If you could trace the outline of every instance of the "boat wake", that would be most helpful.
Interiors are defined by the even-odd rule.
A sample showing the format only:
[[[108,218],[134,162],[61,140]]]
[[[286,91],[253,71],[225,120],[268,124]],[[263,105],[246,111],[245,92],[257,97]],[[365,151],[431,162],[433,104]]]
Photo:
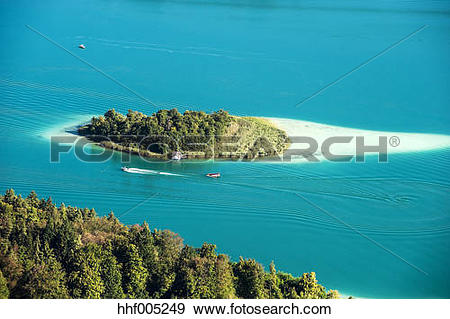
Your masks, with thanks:
[[[144,169],[134,168],[122,167],[122,171],[129,173],[137,174],[152,175],[159,175],[178,176],[184,176],[184,175],[165,172],[153,170]]]

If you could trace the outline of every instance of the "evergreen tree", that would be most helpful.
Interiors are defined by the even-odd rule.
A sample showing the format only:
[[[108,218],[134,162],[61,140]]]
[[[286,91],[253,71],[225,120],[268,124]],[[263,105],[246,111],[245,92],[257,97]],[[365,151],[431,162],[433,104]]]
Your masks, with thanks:
[[[146,285],[147,294],[151,295],[153,294],[152,287],[152,277],[157,276],[158,268],[158,253],[157,249],[155,245],[153,236],[148,225],[145,221],[141,227],[133,227],[130,231],[130,241],[136,245],[138,249],[139,254],[142,259],[143,265],[147,270],[148,273]]]
[[[9,298],[9,291],[7,283],[7,281],[4,277],[2,272],[0,269],[0,299],[5,299]]]
[[[122,287],[122,276],[119,265],[116,258],[111,251],[111,247],[108,246],[103,249],[102,254],[102,259],[100,264],[101,272],[101,277],[104,284],[104,290],[102,294],[101,293],[101,298],[112,299],[117,299],[124,298],[124,295]]]
[[[254,259],[248,259],[244,260],[241,256],[238,263],[234,265],[233,270],[237,280],[236,290],[238,297],[249,299],[255,299],[266,298],[267,296],[264,286],[265,279],[265,275],[264,270],[261,264],[257,263]]]
[[[268,295],[268,298],[273,299],[281,299],[282,297],[282,293],[280,287],[280,280],[276,273],[274,262],[272,261],[269,267],[269,273],[266,274],[265,281],[265,289]]]
[[[235,278],[233,274],[232,266],[228,256],[221,254],[217,258],[215,264],[215,274],[216,278],[215,293],[215,298],[224,299],[230,299],[236,297],[236,293],[234,285]]]
[[[104,284],[100,275],[100,258],[101,252],[100,247],[94,244],[90,244],[80,249],[80,250],[75,256],[75,260],[73,266],[74,270],[69,274],[69,286],[74,298],[96,299],[100,298],[104,291]]]
[[[324,287],[319,284],[318,283],[316,277],[315,272],[310,272],[312,273],[304,273],[299,281],[299,284],[300,298],[305,299],[325,299],[326,297],[326,292],[324,288]]]
[[[147,298],[148,296],[146,289],[146,282],[148,274],[147,269],[143,265],[142,258],[138,255],[138,250],[134,244],[129,244],[127,252],[126,261],[122,268],[124,269],[123,276],[123,281],[124,291],[127,298]]]
[[[69,298],[66,279],[66,274],[61,265],[57,260],[47,243],[45,243],[42,251],[36,249],[36,256],[34,261],[30,263],[31,265],[22,279],[22,283],[24,292],[24,298],[42,298],[46,299],[51,298]]]
[[[183,245],[182,239],[176,234],[170,231],[155,231],[153,234],[155,244],[157,248],[157,265],[155,270],[152,274],[151,288],[150,289],[153,293],[151,298],[162,298],[168,293],[176,277],[175,268],[179,258]]]

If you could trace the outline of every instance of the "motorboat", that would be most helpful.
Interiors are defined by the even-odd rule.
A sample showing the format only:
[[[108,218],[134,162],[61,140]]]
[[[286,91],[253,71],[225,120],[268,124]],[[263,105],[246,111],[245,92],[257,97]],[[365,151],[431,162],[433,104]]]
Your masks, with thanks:
[[[122,166],[124,167],[121,167],[121,170],[125,172],[127,172],[131,169],[130,168],[126,166]]]
[[[214,178],[218,178],[220,177],[220,173],[209,173],[205,175],[208,177]]]
[[[81,49],[85,49],[86,48],[84,44],[80,44],[78,47]]]

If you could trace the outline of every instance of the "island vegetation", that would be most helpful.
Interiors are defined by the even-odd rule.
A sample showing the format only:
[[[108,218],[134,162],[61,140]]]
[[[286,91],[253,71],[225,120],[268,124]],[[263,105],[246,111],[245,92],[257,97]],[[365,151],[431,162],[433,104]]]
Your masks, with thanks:
[[[204,243],[199,249],[183,244],[182,238],[168,230],[151,230],[147,224],[128,226],[122,225],[112,212],[108,216],[99,217],[94,210],[54,204],[51,199],[39,199],[34,191],[25,198],[8,189],[0,198],[0,297],[5,298],[338,298],[338,291],[328,290],[318,283],[314,272],[295,277],[290,274],[276,271],[273,262],[266,272],[262,265],[254,260],[241,258],[235,263],[226,255],[216,253],[216,245]]]
[[[260,118],[232,116],[225,111],[221,110],[209,114],[197,111],[185,111],[182,115],[177,109],[161,110],[149,116],[139,112],[130,110],[124,115],[112,109],[106,112],[103,116],[93,117],[90,123],[79,128],[79,133],[93,141],[98,142],[101,146],[121,151],[139,154],[144,156],[160,158],[168,158],[175,152],[179,152],[189,158],[218,158],[251,159],[281,155],[289,145],[289,139],[285,132],[277,128],[268,121]]]

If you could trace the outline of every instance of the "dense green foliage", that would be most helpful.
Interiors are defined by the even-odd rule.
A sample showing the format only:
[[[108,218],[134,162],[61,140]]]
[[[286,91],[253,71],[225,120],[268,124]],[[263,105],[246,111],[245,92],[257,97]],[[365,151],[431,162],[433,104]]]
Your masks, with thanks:
[[[281,153],[287,148],[288,138],[284,132],[276,128],[267,121],[261,119],[246,117],[235,117],[222,110],[208,114],[204,112],[186,111],[182,114],[175,109],[167,110],[160,110],[149,117],[137,111],[129,110],[127,116],[110,109],[102,116],[92,118],[91,123],[79,129],[80,134],[85,136],[94,141],[100,142],[103,146],[123,151],[138,153],[145,156],[162,157],[169,157],[174,151],[179,151],[190,157],[210,157],[251,158],[262,156],[273,156]]]
[[[16,195],[13,190],[8,190],[0,199],[0,298],[278,298],[334,298],[338,296],[336,291],[327,291],[317,281],[314,273],[306,273],[299,277],[276,271],[272,262],[269,272],[265,272],[262,265],[251,259],[241,259],[237,262],[231,262],[228,256],[216,253],[216,246],[204,243],[199,249],[185,245],[179,236],[169,231],[150,230],[146,223],[129,227],[122,225],[112,213],[99,218],[93,210],[53,204],[51,199],[39,199],[33,191],[26,199]]]

